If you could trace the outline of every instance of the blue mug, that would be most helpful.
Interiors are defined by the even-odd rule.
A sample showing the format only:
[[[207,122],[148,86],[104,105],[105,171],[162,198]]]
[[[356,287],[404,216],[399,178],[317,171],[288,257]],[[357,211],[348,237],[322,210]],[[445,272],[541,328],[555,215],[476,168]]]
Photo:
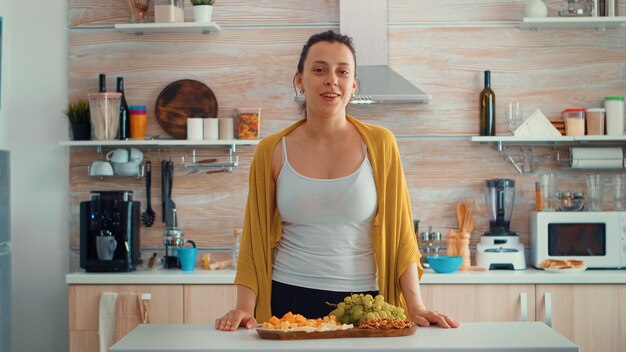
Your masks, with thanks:
[[[181,247],[177,248],[177,255],[179,259],[181,266],[182,271],[194,271],[195,264],[197,257],[198,251],[194,242],[190,240],[185,241],[191,243],[194,247]]]

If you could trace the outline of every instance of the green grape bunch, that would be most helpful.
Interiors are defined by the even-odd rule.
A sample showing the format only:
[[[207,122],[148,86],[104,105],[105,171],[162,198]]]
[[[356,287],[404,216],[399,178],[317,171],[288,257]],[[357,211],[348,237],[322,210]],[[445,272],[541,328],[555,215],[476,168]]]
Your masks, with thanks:
[[[336,308],[328,314],[335,316],[337,321],[346,324],[352,324],[358,326],[365,321],[380,318],[386,318],[400,320],[406,320],[406,316],[403,308],[394,306],[384,301],[384,298],[381,294],[374,297],[370,294],[357,294],[355,293],[344,298],[344,300],[336,304],[328,304]]]

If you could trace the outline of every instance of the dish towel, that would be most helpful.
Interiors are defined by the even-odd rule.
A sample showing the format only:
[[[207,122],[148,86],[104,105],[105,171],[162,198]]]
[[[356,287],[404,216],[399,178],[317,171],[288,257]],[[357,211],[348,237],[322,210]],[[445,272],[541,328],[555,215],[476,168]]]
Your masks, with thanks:
[[[116,302],[115,315],[115,327],[114,342],[116,342],[128,334],[132,330],[139,325],[145,323],[149,323],[149,314],[146,300],[142,300],[142,296],[140,293],[132,292],[119,292]]]
[[[118,293],[114,292],[103,292],[100,297],[99,312],[99,330],[98,330],[100,346],[100,352],[108,352],[109,348],[112,344],[115,330],[116,304]]]

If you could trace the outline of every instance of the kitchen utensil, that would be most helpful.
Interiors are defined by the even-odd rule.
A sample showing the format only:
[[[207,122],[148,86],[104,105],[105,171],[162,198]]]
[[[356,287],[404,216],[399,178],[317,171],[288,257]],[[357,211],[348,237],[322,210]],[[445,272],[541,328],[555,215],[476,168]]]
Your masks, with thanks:
[[[150,0],[128,0],[128,4],[131,10],[132,16],[130,21],[133,23],[142,23],[147,21],[148,16],[148,12]]]
[[[172,195],[173,181],[174,172],[173,163],[172,161],[168,161],[167,167],[168,169],[168,195],[167,206],[169,211],[168,214],[175,214],[176,209],[176,205],[171,196]],[[175,219],[171,218],[169,223],[171,223],[175,221]]]
[[[457,203],[457,216],[459,224],[459,232],[462,232],[463,230],[465,218],[466,211],[465,206],[463,203]]]
[[[141,214],[142,221],[145,227],[149,227],[153,225],[155,218],[155,213],[151,207],[151,161],[147,160],[145,164],[146,172],[146,197],[147,207],[146,211]]]
[[[198,81],[187,79],[173,82],[162,90],[157,99],[155,106],[155,115],[158,122],[165,132],[178,139],[187,139],[187,117],[197,117],[204,118],[217,116],[218,108],[217,100],[213,92],[204,84]]]
[[[446,255],[449,256],[456,256],[457,254],[457,241],[459,238],[459,236],[458,232],[454,231],[450,231],[447,235],[447,240]]]

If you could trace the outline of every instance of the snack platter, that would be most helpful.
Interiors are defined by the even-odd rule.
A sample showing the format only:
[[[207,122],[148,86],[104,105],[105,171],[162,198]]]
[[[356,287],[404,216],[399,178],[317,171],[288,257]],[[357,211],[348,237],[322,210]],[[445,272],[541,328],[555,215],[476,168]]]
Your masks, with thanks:
[[[574,259],[566,260],[560,260],[546,259],[540,263],[538,267],[542,269],[547,272],[554,273],[567,273],[569,274],[584,272],[587,268],[582,260],[572,260]]]
[[[260,337],[264,339],[283,340],[317,339],[346,338],[379,337],[388,337],[409,336],[414,334],[417,329],[417,325],[400,329],[383,329],[349,328],[340,330],[324,331],[289,330],[269,329],[264,329],[259,326],[256,330]]]

